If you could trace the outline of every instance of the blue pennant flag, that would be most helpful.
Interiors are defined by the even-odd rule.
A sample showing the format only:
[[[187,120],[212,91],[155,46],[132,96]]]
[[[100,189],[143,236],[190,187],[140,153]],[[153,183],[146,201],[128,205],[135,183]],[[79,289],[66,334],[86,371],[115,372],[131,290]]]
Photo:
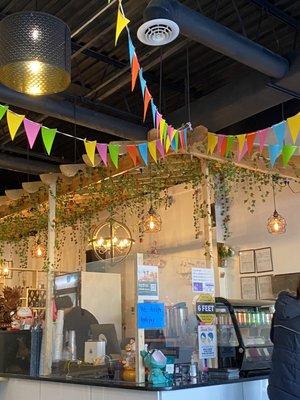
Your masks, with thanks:
[[[146,82],[143,76],[143,70],[144,69],[140,68],[139,73],[139,77],[142,93],[143,99],[144,97],[144,95],[146,87]]]
[[[171,147],[173,151],[177,151],[176,144],[176,140],[175,135],[173,139],[171,142]]]
[[[130,63],[132,66],[132,62],[135,51],[135,48],[133,44],[129,33],[128,36],[128,43],[129,57]]]
[[[283,145],[284,137],[285,139],[286,127],[286,121],[283,121],[279,123],[272,126],[272,128],[276,137],[277,141],[277,143]]]
[[[187,128],[184,128],[183,132],[184,134],[184,141],[186,147],[187,145]]]
[[[270,160],[270,163],[272,167],[274,166],[277,159],[281,153],[282,151],[282,144],[270,144],[268,147],[269,156]]]
[[[140,154],[146,166],[147,164],[148,166],[148,144],[146,143],[141,143],[143,144],[139,144],[138,146]]]
[[[153,122],[154,128],[156,128],[156,116],[157,108],[155,104],[154,105],[153,97],[151,100],[151,107]]]

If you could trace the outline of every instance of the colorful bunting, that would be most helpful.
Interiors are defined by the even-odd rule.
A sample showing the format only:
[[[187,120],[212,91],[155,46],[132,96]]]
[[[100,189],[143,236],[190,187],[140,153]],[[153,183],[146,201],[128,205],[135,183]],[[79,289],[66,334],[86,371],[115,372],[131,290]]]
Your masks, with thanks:
[[[256,132],[252,132],[254,133],[250,133],[246,135],[247,144],[248,154],[251,154],[253,150],[255,138],[256,138]]]
[[[270,163],[272,167],[274,166],[277,159],[281,153],[282,149],[282,145],[280,144],[270,144],[268,147],[270,162]]]
[[[272,126],[273,131],[277,140],[277,143],[281,145],[282,147],[285,136],[286,128],[286,122],[284,121],[281,122]]]
[[[52,129],[42,126],[41,132],[42,136],[42,138],[47,154],[50,155],[54,140],[56,135],[57,129],[55,128]]]
[[[0,105],[0,119],[1,121],[8,109],[8,106],[2,105]]]
[[[247,140],[246,142],[245,140],[244,145],[242,151],[239,151],[238,154],[237,161],[240,162],[246,154],[248,150]]]
[[[30,149],[32,149],[38,134],[41,128],[41,124],[37,123],[26,118],[25,118],[23,122],[26,135],[29,143]]]
[[[126,26],[129,24],[130,20],[126,18],[121,9],[120,4],[119,4],[117,16],[116,30],[115,35],[115,47],[117,43],[120,35]]]
[[[174,136],[175,132],[174,128],[170,125],[168,125],[167,131],[169,139],[171,140],[169,141],[172,141]]]
[[[119,147],[121,147],[117,144],[109,144],[108,147],[111,160],[117,170],[118,167],[119,157]]]
[[[295,145],[299,134],[300,128],[300,113],[299,113],[294,116],[287,119],[287,124],[289,128],[290,134],[293,142]]]
[[[146,166],[147,164],[148,166],[148,144],[146,143],[142,143],[138,145],[140,155],[143,160]]]
[[[133,57],[132,64],[132,80],[131,91],[134,91],[134,89],[136,85],[137,78],[139,74],[140,66],[135,52]]]
[[[226,153],[227,145],[227,141],[228,137],[226,136],[225,136],[221,146],[220,153],[220,155],[224,157]]]
[[[135,166],[140,162],[139,158],[139,154],[136,145],[127,145],[126,148],[129,155],[133,162],[134,166]]]
[[[160,124],[162,117],[162,116],[157,110],[156,115],[156,129],[159,129],[160,128]]]
[[[173,151],[177,152],[178,150],[178,130],[174,130],[174,135],[173,139],[171,143],[171,147]]]
[[[242,153],[246,139],[246,134],[236,135],[238,142],[238,153]]]
[[[284,145],[282,149],[282,156],[283,166],[287,167],[288,163],[295,152],[297,148],[297,146],[293,145]]]
[[[150,154],[152,158],[155,162],[156,164],[157,162],[157,157],[156,144],[156,140],[152,140],[154,141],[148,142],[148,149]]]
[[[144,122],[146,118],[147,112],[149,105],[150,100],[151,102],[152,97],[149,91],[147,85],[145,90],[144,97],[144,111],[143,120]]]
[[[146,87],[146,82],[143,76],[143,70],[144,69],[140,68],[139,73],[140,87],[141,85],[142,97],[144,98],[145,91]]]
[[[234,140],[234,136],[230,135],[227,138],[227,142],[225,156],[228,157],[232,149]]]
[[[164,134],[166,126],[166,122],[165,119],[161,118],[159,127],[160,137],[160,141],[163,143]]]
[[[85,139],[84,141],[84,145],[85,147],[86,153],[90,161],[93,166],[95,165],[95,154],[97,142],[95,141],[89,141]]]
[[[153,124],[154,128],[156,128],[156,118],[157,108],[155,104],[154,103],[153,98],[151,98],[150,102],[151,106],[151,110],[152,114]]]
[[[132,67],[132,63],[135,52],[135,48],[133,44],[130,36],[128,32],[128,42],[129,58],[130,64]]]
[[[266,128],[262,130],[259,130],[257,133],[257,134],[259,141],[260,153],[262,153],[267,140],[268,136],[270,132],[270,128]]]
[[[16,134],[21,124],[25,117],[25,115],[20,115],[13,112],[9,110],[8,109],[6,114],[7,120],[7,122],[10,135],[12,140],[14,140]]]
[[[161,157],[163,158],[165,155],[164,148],[162,142],[160,140],[156,140],[156,143],[157,149],[159,152]]]
[[[165,150],[167,154],[170,148],[171,144],[171,142],[169,136],[167,135],[165,142]]]
[[[207,140],[208,138],[207,147],[207,153],[209,154],[213,154],[214,151],[216,146],[217,146],[218,140],[218,136],[213,133],[208,132]]]
[[[221,150],[223,142],[225,138],[225,135],[223,135],[219,134],[218,136],[217,134],[218,139],[217,148],[217,152],[220,156],[221,154]]]
[[[107,154],[108,144],[104,143],[97,143],[96,147],[101,159],[103,162],[106,167],[108,163],[107,157]]]

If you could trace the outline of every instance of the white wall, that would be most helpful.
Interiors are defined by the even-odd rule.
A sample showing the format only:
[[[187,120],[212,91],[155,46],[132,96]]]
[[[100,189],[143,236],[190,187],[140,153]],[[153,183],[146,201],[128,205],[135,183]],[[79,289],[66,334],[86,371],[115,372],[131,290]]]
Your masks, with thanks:
[[[243,202],[245,196],[240,192],[234,196],[230,213],[231,218],[230,225],[231,237],[227,240],[227,244],[231,245],[236,251],[264,247],[271,247],[272,251],[274,268],[274,274],[300,272],[300,259],[299,255],[300,237],[299,211],[300,205],[300,194],[293,194],[289,188],[284,188],[282,192],[276,195],[277,209],[280,214],[286,218],[288,226],[286,234],[275,236],[269,234],[266,227],[267,220],[273,212],[273,200],[271,195],[267,198],[266,203],[262,203],[259,198],[259,194],[255,194],[258,199],[253,215],[249,212]],[[240,298],[240,278],[238,260],[238,254],[229,262],[229,268],[225,270],[226,276],[226,287],[223,294],[231,298]],[[295,190],[300,190],[297,186]]]

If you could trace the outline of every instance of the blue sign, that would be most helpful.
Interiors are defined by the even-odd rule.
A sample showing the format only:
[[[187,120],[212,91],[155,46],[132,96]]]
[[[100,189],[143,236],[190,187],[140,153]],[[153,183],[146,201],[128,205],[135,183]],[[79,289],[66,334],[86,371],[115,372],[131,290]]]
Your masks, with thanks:
[[[165,326],[165,312],[164,303],[138,303],[138,329],[163,329]]]

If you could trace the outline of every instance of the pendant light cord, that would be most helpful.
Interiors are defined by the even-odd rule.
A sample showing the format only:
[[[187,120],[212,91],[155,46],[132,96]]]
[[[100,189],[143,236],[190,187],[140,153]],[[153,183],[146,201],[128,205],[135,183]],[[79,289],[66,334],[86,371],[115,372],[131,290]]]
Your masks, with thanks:
[[[186,100],[187,118],[189,122],[191,122],[191,118],[190,99],[190,70],[189,53],[189,49],[187,46],[186,53],[186,93]]]
[[[277,211],[276,206],[275,190],[275,185],[273,181],[272,187],[273,191],[273,199],[274,207],[274,211]]]
[[[162,114],[162,83],[163,65],[163,59],[162,55],[163,55],[162,51],[163,51],[161,46],[160,53],[160,69],[159,86],[159,109]]]

